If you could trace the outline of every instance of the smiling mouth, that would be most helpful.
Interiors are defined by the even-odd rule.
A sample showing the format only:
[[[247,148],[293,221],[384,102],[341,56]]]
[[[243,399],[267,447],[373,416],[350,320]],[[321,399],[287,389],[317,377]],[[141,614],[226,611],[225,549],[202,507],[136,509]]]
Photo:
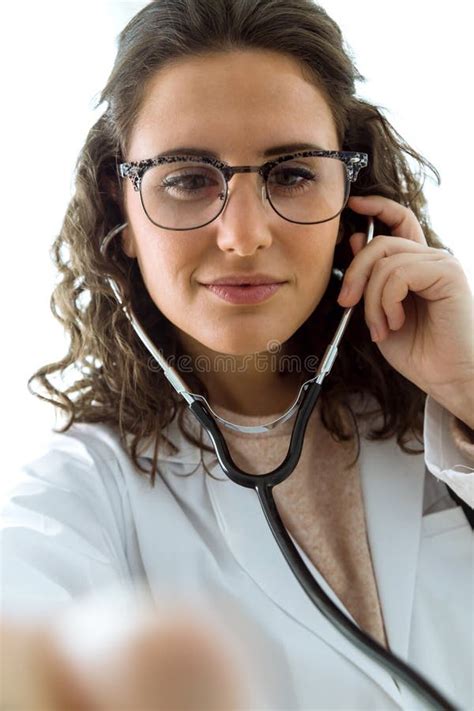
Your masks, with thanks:
[[[279,282],[275,283],[255,284],[235,284],[231,285],[227,284],[208,284],[204,285],[206,289],[214,294],[221,299],[229,303],[238,304],[256,304],[267,300],[283,286],[285,282]]]

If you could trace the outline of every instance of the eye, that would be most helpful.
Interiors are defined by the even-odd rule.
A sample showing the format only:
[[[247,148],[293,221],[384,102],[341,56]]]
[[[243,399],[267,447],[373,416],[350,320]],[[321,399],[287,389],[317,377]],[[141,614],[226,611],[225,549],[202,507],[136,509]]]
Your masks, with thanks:
[[[191,191],[201,189],[210,184],[209,176],[204,175],[201,173],[188,173],[180,176],[170,176],[164,181],[162,186],[166,188],[174,188],[180,190]]]
[[[147,171],[144,177],[144,191],[149,199],[189,200],[204,199],[215,200],[225,187],[225,181],[219,171],[211,166],[198,164],[190,164],[170,170],[170,165],[158,165]]]
[[[284,166],[280,166],[271,172],[269,177],[275,184],[288,187],[291,187],[307,180],[310,181],[316,179],[316,175],[309,170],[301,167]]]
[[[307,190],[310,186],[315,184],[319,177],[314,165],[311,163],[307,165],[302,165],[294,163],[284,163],[276,166],[270,171],[267,182],[269,191],[274,194],[290,196],[299,194]]]

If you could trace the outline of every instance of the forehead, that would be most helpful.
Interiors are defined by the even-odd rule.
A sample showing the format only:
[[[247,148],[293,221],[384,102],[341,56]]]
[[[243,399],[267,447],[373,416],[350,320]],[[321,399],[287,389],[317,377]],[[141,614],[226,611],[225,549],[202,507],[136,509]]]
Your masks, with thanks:
[[[253,160],[269,145],[305,141],[316,143],[327,149],[339,149],[335,125],[330,109],[320,90],[306,77],[297,61],[280,53],[261,50],[241,50],[181,59],[160,69],[147,83],[141,107],[130,135],[128,160],[138,160],[181,145],[201,147],[216,151],[223,159]]]

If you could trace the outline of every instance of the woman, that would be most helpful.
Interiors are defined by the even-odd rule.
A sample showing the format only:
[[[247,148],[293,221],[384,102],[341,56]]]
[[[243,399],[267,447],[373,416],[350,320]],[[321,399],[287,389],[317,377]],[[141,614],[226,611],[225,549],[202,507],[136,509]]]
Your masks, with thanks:
[[[355,96],[354,82],[361,78],[345,51],[338,26],[310,0],[159,1],[148,4],[122,31],[116,63],[101,98],[107,108],[90,133],[78,162],[76,188],[53,252],[62,278],[53,295],[53,309],[72,339],[65,359],[41,368],[32,379],[69,418],[43,457],[29,465],[6,507],[4,613],[57,610],[59,604],[110,586],[140,580],[154,599],[181,594],[233,606],[254,621],[274,665],[260,686],[262,708],[416,708],[419,701],[337,632],[304,596],[268,531],[254,492],[236,486],[223,476],[210,442],[134,332],[107,279],[113,278],[154,345],[172,362],[191,391],[203,395],[218,415],[233,423],[252,426],[270,422],[288,408],[323,353],[345,307],[356,307],[337,359],[309,423],[302,455],[292,476],[273,491],[279,512],[314,577],[349,618],[380,644],[418,669],[457,705],[471,704],[469,622],[473,615],[469,557],[472,534],[466,514],[473,505],[471,294],[459,262],[443,249],[429,224],[420,182],[408,164],[408,155],[424,169],[433,167],[402,140],[377,108]],[[251,473],[269,472],[285,457],[292,420],[251,438],[226,429],[224,434],[235,463]],[[74,367],[79,376],[66,387],[47,379]],[[375,218],[375,239],[364,247],[368,217]],[[215,708],[231,707],[227,684]],[[114,705],[108,688],[99,703]],[[190,651],[186,634],[177,649]],[[231,174],[229,166],[255,168]]]

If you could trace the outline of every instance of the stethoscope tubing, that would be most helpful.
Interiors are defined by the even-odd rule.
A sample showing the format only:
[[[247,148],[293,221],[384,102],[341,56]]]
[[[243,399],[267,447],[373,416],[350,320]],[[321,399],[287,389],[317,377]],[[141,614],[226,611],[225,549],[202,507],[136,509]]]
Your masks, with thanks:
[[[254,488],[263,484],[272,487],[287,479],[295,468],[300,458],[304,442],[304,436],[309,419],[318,399],[321,388],[320,382],[312,381],[304,392],[302,401],[298,410],[292,432],[287,454],[283,462],[271,472],[259,475],[247,474],[234,463],[222,434],[205,404],[196,401],[189,406],[195,416],[207,432],[213,444],[220,466],[228,478],[235,483],[248,488]]]
[[[364,653],[413,690],[419,697],[427,702],[430,708],[442,711],[459,711],[428,680],[393,653],[384,648],[349,619],[334,603],[321,587],[306,565],[283,524],[274,500],[271,486],[264,485],[255,487],[259,501],[271,531],[284,557],[307,596],[327,620],[347,639]],[[400,692],[400,688],[395,678],[393,680]]]
[[[394,654],[383,647],[351,621],[333,602],[320,586],[308,568],[293,542],[282,521],[273,496],[273,487],[287,478],[296,466],[301,455],[305,432],[309,418],[316,405],[321,389],[321,384],[313,381],[308,388],[296,417],[287,454],[284,461],[274,471],[261,475],[250,475],[239,468],[234,462],[223,436],[205,405],[197,401],[188,406],[210,437],[222,470],[231,481],[242,486],[254,489],[270,529],[287,563],[306,594],[325,618],[334,625],[341,634],[369,657],[406,684],[421,698],[430,704],[430,708],[442,711],[457,711],[455,707],[423,676]]]

